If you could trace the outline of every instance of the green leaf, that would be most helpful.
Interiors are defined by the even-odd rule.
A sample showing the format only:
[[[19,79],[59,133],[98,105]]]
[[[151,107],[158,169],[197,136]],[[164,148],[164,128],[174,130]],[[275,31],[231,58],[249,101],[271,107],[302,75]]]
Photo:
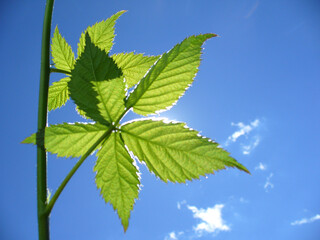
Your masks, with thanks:
[[[90,118],[86,116],[84,111],[80,110],[78,106],[76,106],[76,111],[82,118],[86,119],[90,119]]]
[[[73,68],[75,62],[74,55],[74,54],[70,46],[66,41],[61,35],[59,32],[58,27],[56,27],[55,30],[52,40],[51,49],[52,56],[53,58],[53,62],[55,63],[55,67],[62,70],[69,71],[70,72]]]
[[[166,182],[169,180],[173,182],[184,182],[187,180],[195,179],[218,170],[225,169],[225,167],[235,167],[241,170],[248,172],[246,168],[231,157],[228,152],[219,147],[218,144],[207,138],[201,137],[197,131],[187,128],[184,123],[165,123],[162,121],[144,120],[130,123],[121,127],[122,136],[126,145],[140,161],[145,162],[150,171],[154,172],[159,178]]]
[[[115,36],[114,31],[114,26],[116,22],[116,21],[125,11],[119,11],[119,12],[113,15],[108,19],[104,21],[99,22],[92,26],[87,28],[85,32],[81,34],[80,40],[78,46],[78,58],[80,57],[84,50],[85,44],[85,36],[88,32],[93,44],[94,43],[97,46],[102,50],[106,51],[108,53],[111,49],[113,45],[113,41]]]
[[[139,187],[139,178],[137,174],[138,172],[137,168],[133,165],[133,161],[131,158],[117,132],[113,132],[110,136],[107,141],[106,140],[97,154],[98,159],[93,170],[97,172],[96,179],[96,184],[99,189],[101,189],[101,194],[106,202],[110,202],[113,206],[115,211],[116,209],[125,231],[127,229],[131,211],[135,201],[138,197]]]
[[[129,53],[125,53],[115,54],[111,56],[122,71],[124,75],[124,76],[129,89],[130,88],[137,84],[159,57],[160,56],[143,56],[143,54],[135,54],[133,52]]]
[[[117,119],[124,110],[125,87],[121,70],[117,66],[113,59],[108,56],[105,52],[101,50],[92,43],[88,33],[86,36],[86,45],[83,53],[76,63],[72,73],[71,80],[68,85],[71,97],[78,106],[80,110],[84,111],[86,116],[103,124],[108,125],[112,122],[117,121]]]
[[[36,142],[36,134],[37,133],[33,134],[30,136],[24,139],[21,143],[26,144],[34,144],[35,146]]]
[[[58,157],[79,157],[86,153],[89,149],[108,129],[108,127],[97,123],[93,124],[78,123],[72,124],[63,123],[58,125],[52,125],[45,128],[45,146],[46,150],[54,154],[57,154]],[[36,144],[36,134],[34,134],[29,137],[25,139],[22,143],[31,143]]]
[[[203,34],[205,35],[192,36],[186,39],[181,43],[177,45],[167,53],[163,54],[157,63],[153,66],[145,77],[141,80],[136,89],[132,92],[127,100],[126,106],[129,108],[133,107],[133,111],[142,115],[154,114],[162,110],[165,110],[172,106],[183,94],[187,88],[191,85],[196,74],[200,63],[201,47],[205,40],[215,36],[215,34]]]
[[[118,78],[111,81],[107,81],[97,82],[94,85],[94,89],[99,93],[97,97],[100,102],[98,105],[98,108],[101,109],[101,114],[109,123],[117,122],[120,120],[119,118],[125,110],[125,106],[124,102],[125,96],[125,84],[122,78]]]
[[[55,82],[49,87],[48,98],[48,111],[50,111],[59,108],[65,104],[69,98],[68,83],[70,80],[70,78],[68,77]]]

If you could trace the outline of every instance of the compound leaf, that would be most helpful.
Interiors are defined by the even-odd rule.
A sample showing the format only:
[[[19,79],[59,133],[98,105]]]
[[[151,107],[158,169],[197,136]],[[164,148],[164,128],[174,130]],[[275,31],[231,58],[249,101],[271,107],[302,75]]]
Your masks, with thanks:
[[[78,59],[72,72],[71,80],[68,85],[71,97],[79,108],[88,117],[103,124],[108,125],[112,122],[117,120],[117,118],[124,108],[125,88],[121,71],[117,66],[113,59],[108,56],[105,52],[101,50],[93,44],[88,34],[86,34],[86,43],[84,51],[80,58]]]
[[[116,209],[121,221],[125,231],[128,226],[128,222],[130,217],[130,213],[133,208],[134,203],[138,196],[140,182],[137,174],[138,170],[133,164],[133,160],[131,158],[117,132],[113,132],[107,140],[103,144],[97,155],[98,159],[94,168],[97,173],[96,178],[96,184],[99,189],[101,189],[101,194],[106,202],[110,202],[113,206],[115,211]]]
[[[115,36],[114,31],[114,26],[116,22],[116,21],[125,11],[119,11],[119,12],[113,15],[109,18],[108,19],[95,24],[96,25],[90,26],[88,27],[85,32],[81,34],[80,40],[78,46],[78,58],[79,58],[84,50],[85,46],[85,36],[88,32],[93,44],[94,43],[97,46],[102,50],[106,51],[108,53],[111,49],[113,45],[113,41]]]
[[[79,157],[86,153],[93,144],[108,130],[107,126],[98,123],[92,124],[79,123],[71,124],[64,123],[57,125],[52,125],[45,128],[45,141],[44,145],[47,151],[57,155],[59,157]],[[31,143],[36,144],[36,134],[32,134],[31,136],[25,139],[22,143]]]
[[[74,56],[74,54],[71,48],[71,47],[61,35],[59,32],[58,27],[56,27],[54,33],[52,40],[51,49],[51,51],[53,59],[54,64],[55,62],[55,67],[58,69],[64,70],[69,72],[73,69],[75,61]]]
[[[201,137],[197,131],[187,128],[184,123],[165,123],[162,121],[145,120],[129,123],[121,127],[122,136],[126,145],[140,161],[145,162],[150,171],[154,172],[159,178],[166,182],[169,181],[182,183],[188,180],[195,179],[218,170],[225,169],[225,167],[235,167],[241,170],[248,172],[246,168],[231,157],[228,152],[219,147],[218,144],[207,138]]]
[[[215,36],[215,34],[202,34],[204,35],[192,36],[187,38],[168,52],[164,54],[150,70],[146,76],[141,80],[136,89],[132,92],[127,100],[126,106],[129,108],[133,107],[133,111],[139,114],[144,115],[152,114],[168,108],[174,104],[183,94],[193,81],[193,79],[198,71],[198,67],[200,63],[201,47],[205,40]]]
[[[59,108],[65,104],[69,98],[68,83],[70,80],[70,78],[68,77],[55,82],[49,87],[48,98],[48,111],[50,111]]]
[[[132,52],[130,53],[123,53],[115,54],[111,56],[119,67],[121,68],[125,78],[125,79],[129,89],[130,88],[137,84],[159,57],[160,56],[143,56],[143,54],[135,54]]]

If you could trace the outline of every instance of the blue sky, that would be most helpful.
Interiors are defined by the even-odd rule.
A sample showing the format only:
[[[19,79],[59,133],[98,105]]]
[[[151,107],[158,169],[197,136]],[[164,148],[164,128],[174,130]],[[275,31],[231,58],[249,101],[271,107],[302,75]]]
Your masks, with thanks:
[[[189,35],[211,32],[221,36],[205,42],[201,66],[193,85],[171,110],[160,115],[169,119],[187,122],[188,126],[200,131],[202,135],[212,138],[224,147],[251,171],[251,176],[231,168],[183,185],[162,182],[141,165],[142,179],[141,191],[132,214],[128,231],[124,234],[119,219],[110,206],[105,204],[95,186],[93,169],[95,156],[88,158],[65,189],[53,210],[51,218],[51,239],[153,239],[157,240],[210,239],[292,239],[314,240],[320,237],[320,198],[319,183],[320,155],[318,145],[320,141],[319,115],[320,71],[320,5],[318,1],[287,0],[277,1],[255,0],[233,1],[194,0],[104,1],[56,0],[53,18],[53,26],[58,25],[61,33],[75,50],[80,34],[87,26],[107,18],[120,10],[128,10],[117,22],[115,43],[112,53],[133,51],[153,55],[162,54]],[[44,1],[1,1],[0,11],[1,33],[0,44],[1,56],[0,60],[2,91],[0,95],[2,115],[0,120],[2,133],[1,144],[2,155],[0,163],[0,239],[37,239],[36,202],[36,152],[34,146],[18,144],[36,130],[41,35]],[[54,191],[78,159],[60,159],[49,154],[48,167],[49,188]],[[70,101],[66,106],[49,114],[49,124],[67,122],[83,121],[74,111],[74,106]],[[56,74],[50,80],[55,81],[63,76]],[[126,120],[136,117],[130,113]]]

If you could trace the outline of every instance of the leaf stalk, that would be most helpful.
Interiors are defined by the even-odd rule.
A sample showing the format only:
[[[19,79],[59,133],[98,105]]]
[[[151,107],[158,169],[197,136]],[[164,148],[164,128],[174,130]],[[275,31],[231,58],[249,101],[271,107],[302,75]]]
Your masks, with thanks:
[[[55,203],[63,190],[69,181],[82,164],[90,154],[92,154],[97,147],[103,140],[107,140],[111,133],[114,128],[113,126],[110,126],[108,130],[91,146],[88,150],[79,160],[75,165],[70,171],[58,188],[52,198],[49,202],[46,208],[45,212],[48,216],[50,214]]]
[[[125,110],[119,117],[116,121],[115,124],[110,126],[106,133],[101,136],[79,160],[71,170],[62,182],[51,199],[47,205],[45,210],[45,214],[49,215],[51,213],[52,209],[60,195],[69,181],[82,164],[86,159],[97,147],[103,140],[107,140],[113,130],[117,130],[119,131],[120,129],[116,127],[122,118],[130,109],[125,109]]]
[[[71,75],[71,72],[65,70],[54,68],[50,68],[50,73],[62,73],[67,75]]]

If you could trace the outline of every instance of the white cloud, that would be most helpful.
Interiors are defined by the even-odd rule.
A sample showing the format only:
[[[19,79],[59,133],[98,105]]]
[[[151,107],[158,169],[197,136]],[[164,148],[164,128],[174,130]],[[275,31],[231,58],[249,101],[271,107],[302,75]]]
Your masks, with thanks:
[[[177,236],[176,236],[175,232],[171,232],[170,234],[169,232],[169,239],[176,240],[177,240]]]
[[[267,166],[264,164],[260,162],[258,166],[255,167],[255,170],[259,170],[264,171],[267,169]]]
[[[165,237],[164,240],[179,240],[179,239],[178,237],[184,234],[184,233],[185,232],[181,231],[177,233],[174,231],[173,231],[169,233],[168,236]]]
[[[247,136],[252,130],[256,128],[260,125],[260,120],[258,119],[253,120],[250,124],[246,125],[242,122],[236,123],[231,123],[232,126],[235,126],[239,128],[239,130],[235,132],[230,136],[228,138],[225,144],[225,146],[227,146],[232,142],[236,142],[239,137],[243,136]],[[258,141],[257,145],[259,143]]]
[[[246,155],[250,154],[253,149],[257,147],[260,142],[260,138],[259,136],[255,136],[254,139],[255,140],[248,145],[244,145],[242,146],[243,154]]]
[[[266,182],[264,186],[265,191],[268,192],[269,190],[274,188],[274,184],[270,181],[273,176],[273,173],[269,173],[271,174],[267,177]]]
[[[221,212],[224,206],[223,204],[216,204],[214,207],[205,209],[200,208],[200,209],[194,206],[187,206],[189,210],[193,211],[193,217],[202,220],[199,224],[194,227],[194,231],[199,235],[197,236],[202,236],[204,232],[205,233],[217,233],[220,231],[227,231],[231,230],[229,226],[225,224],[225,222],[222,217],[222,213]]]
[[[306,219],[308,218],[302,218],[304,219],[297,220],[293,222],[291,222],[291,224],[292,226],[305,224],[314,222],[315,221],[320,220],[320,214],[318,214],[313,217]]]

